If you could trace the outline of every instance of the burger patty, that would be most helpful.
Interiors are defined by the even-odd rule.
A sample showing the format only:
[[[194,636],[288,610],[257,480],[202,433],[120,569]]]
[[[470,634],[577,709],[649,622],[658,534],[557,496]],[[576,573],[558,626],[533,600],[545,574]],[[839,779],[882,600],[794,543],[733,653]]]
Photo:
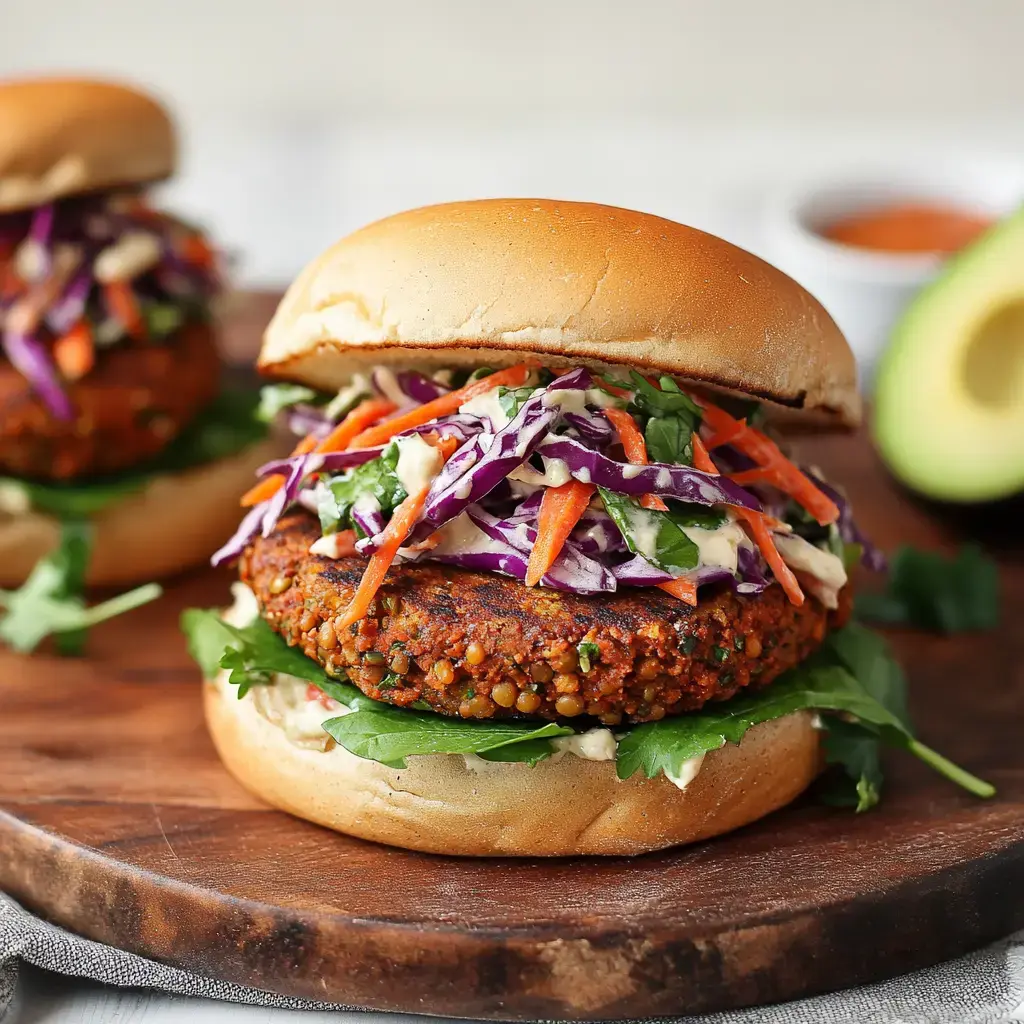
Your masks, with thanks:
[[[95,367],[83,378],[65,386],[76,415],[70,422],[57,419],[27,381],[11,364],[0,360],[0,473],[40,479],[65,480],[120,471],[154,457],[215,397],[219,386],[220,362],[211,327],[196,322],[162,343],[123,344],[98,352]]]
[[[739,596],[724,588],[708,591],[695,609],[655,588],[625,590],[611,595],[579,596],[542,588],[526,588],[521,582],[499,575],[425,563],[392,567],[367,617],[343,631],[336,626],[367,566],[360,558],[332,559],[308,554],[320,531],[315,517],[303,511],[283,518],[269,538],[256,540],[241,557],[240,578],[255,591],[265,621],[291,645],[297,645],[334,677],[346,676],[369,697],[404,707],[421,701],[440,714],[470,718],[513,717],[548,719],[589,715],[606,725],[650,721],[700,708],[709,701],[726,700],[745,687],[761,688],[807,657],[821,643],[827,629],[846,620],[850,603],[848,587],[841,595],[839,611],[830,613],[814,598],[794,607],[776,583],[757,596]]]

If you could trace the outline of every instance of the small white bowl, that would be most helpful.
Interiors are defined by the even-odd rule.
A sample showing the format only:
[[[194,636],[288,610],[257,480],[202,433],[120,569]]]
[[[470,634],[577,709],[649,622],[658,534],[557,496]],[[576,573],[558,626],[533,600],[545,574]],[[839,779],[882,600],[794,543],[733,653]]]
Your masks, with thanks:
[[[837,171],[831,176],[784,189],[768,197],[763,224],[765,257],[802,284],[818,298],[843,330],[858,360],[862,386],[871,387],[875,365],[902,310],[916,292],[935,277],[945,259],[942,255],[886,253],[849,246],[826,239],[818,231],[845,216],[902,202],[936,203],[994,218],[1005,216],[1024,200],[1024,168],[995,162],[957,163],[939,160],[923,166],[872,167],[856,171]]]

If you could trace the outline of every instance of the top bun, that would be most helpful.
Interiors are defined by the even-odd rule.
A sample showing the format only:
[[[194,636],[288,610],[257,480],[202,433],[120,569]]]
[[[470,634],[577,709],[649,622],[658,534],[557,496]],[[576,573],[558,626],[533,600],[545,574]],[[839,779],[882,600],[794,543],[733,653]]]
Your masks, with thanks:
[[[329,390],[344,385],[354,372],[382,362],[422,368],[471,364],[499,367],[535,353],[547,363],[646,369],[770,401],[840,424],[855,425],[860,413],[854,357],[836,324],[813,296],[776,268],[713,235],[652,215],[595,204],[531,199],[493,199],[429,206],[387,218],[356,231],[309,264],[288,290],[267,330],[259,363],[261,370]]]
[[[174,170],[176,151],[174,129],[166,111],[151,98],[121,85],[84,79],[42,78],[0,83],[0,212],[29,208],[70,195],[114,187],[143,184],[168,177]]]

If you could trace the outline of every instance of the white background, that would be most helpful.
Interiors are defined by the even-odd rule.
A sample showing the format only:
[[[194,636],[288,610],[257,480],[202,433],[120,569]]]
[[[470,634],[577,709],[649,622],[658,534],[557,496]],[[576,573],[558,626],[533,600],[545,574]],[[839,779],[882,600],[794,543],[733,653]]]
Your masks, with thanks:
[[[424,202],[481,195],[551,195],[632,205],[708,227],[756,248],[756,211],[766,189],[816,169],[930,154],[932,160],[1004,154],[1024,157],[1024,3],[1019,0],[461,0],[46,0],[0,0],[0,74],[74,69],[116,75],[152,86],[177,113],[185,141],[182,171],[166,200],[205,221],[226,244],[242,252],[241,276],[247,283],[282,283],[323,246],[368,219]]]

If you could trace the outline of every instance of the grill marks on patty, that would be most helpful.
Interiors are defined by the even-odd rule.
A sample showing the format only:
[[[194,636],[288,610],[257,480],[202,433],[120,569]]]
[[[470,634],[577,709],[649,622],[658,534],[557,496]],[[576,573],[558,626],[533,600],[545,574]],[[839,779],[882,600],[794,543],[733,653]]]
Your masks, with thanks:
[[[438,713],[469,718],[514,717],[540,718],[592,716],[605,725],[651,721],[699,708],[709,701],[728,699],[744,687],[761,688],[807,657],[820,644],[828,628],[847,618],[850,592],[844,589],[838,612],[829,613],[814,598],[795,608],[776,584],[753,598],[713,590],[693,609],[657,589],[625,590],[612,595],[580,596],[525,586],[507,577],[426,563],[392,567],[369,615],[346,631],[335,627],[366,567],[360,558],[332,560],[307,553],[320,528],[312,514],[301,512],[284,517],[270,538],[256,540],[240,559],[240,578],[254,590],[266,621],[292,645],[296,645],[333,675],[345,675],[369,697],[404,707],[422,700]],[[580,664],[578,644],[597,644],[588,672]]]

